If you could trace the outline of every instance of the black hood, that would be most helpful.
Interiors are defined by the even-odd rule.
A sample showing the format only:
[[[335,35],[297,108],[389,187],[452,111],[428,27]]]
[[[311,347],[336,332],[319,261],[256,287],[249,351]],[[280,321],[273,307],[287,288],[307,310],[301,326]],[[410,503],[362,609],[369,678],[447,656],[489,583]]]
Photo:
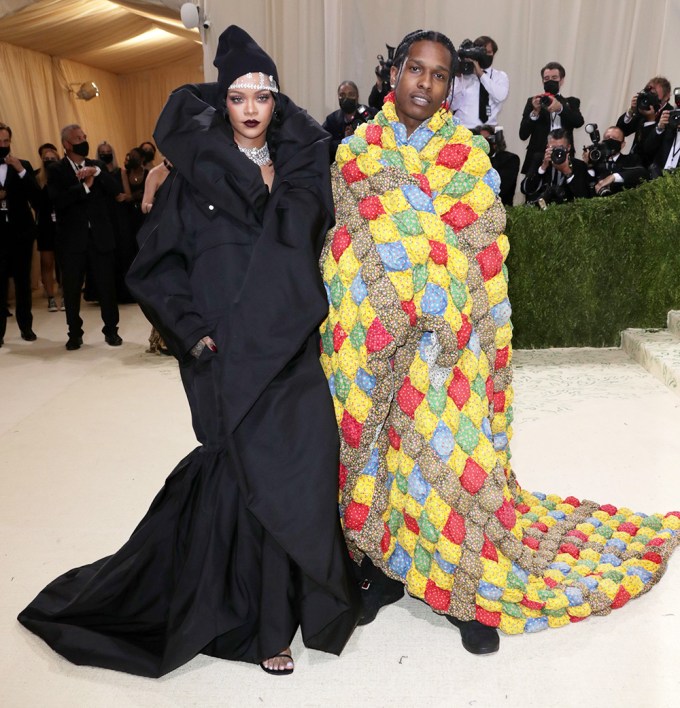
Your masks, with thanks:
[[[241,153],[234,142],[232,129],[224,115],[224,101],[217,83],[185,85],[175,90],[170,96],[160,116],[154,132],[154,137],[159,148],[183,177],[203,196],[218,207],[227,207],[234,217],[239,218],[238,210],[250,206],[260,215],[269,193],[262,180],[259,167]],[[278,99],[279,128],[274,132],[276,144],[271,146],[276,176],[273,190],[281,180],[311,189],[321,198],[329,213],[333,213],[329,178],[328,135],[319,124],[285,95],[279,94]],[[234,191],[240,199],[234,200]]]

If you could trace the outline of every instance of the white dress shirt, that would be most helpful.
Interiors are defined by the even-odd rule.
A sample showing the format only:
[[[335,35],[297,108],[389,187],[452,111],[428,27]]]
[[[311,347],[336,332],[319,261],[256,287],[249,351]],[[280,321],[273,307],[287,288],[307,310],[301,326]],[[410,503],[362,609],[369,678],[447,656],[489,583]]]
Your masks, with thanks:
[[[455,115],[465,127],[471,129],[481,124],[497,125],[498,116],[509,93],[509,79],[505,72],[492,67],[485,70],[480,79],[474,74],[456,76],[455,78],[451,108]],[[479,93],[480,83],[483,84],[489,95],[489,116],[485,121],[480,120],[479,111]]]

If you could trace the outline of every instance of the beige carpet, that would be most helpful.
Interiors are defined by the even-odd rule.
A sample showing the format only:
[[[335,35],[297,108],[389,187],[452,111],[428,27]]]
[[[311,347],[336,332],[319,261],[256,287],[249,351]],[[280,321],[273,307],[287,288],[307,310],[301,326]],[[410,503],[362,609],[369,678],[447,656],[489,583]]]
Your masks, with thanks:
[[[410,597],[382,611],[373,625],[357,629],[341,659],[309,651],[295,639],[296,671],[292,677],[270,677],[256,667],[201,656],[162,680],[144,679],[114,672],[74,666],[56,655],[15,621],[16,614],[43,586],[61,572],[114,552],[131,532],[176,462],[194,446],[188,411],[175,366],[170,359],[144,354],[149,328],[135,305],[121,308],[123,346],[115,349],[104,344],[97,308],[85,305],[85,346],[77,352],[66,352],[64,314],[47,314],[43,299],[35,302],[37,343],[22,342],[11,318],[0,357],[0,705],[10,708],[83,707],[87,708],[249,706],[295,707],[340,706],[351,708],[395,706],[458,707],[676,706],[680,689],[680,553],[672,560],[665,578],[651,592],[609,616],[532,636],[502,637],[498,655],[477,658],[463,651],[457,630]],[[680,398],[617,350],[556,350],[517,353],[514,454],[513,463],[521,483],[529,489],[590,498],[647,512],[680,509]]]

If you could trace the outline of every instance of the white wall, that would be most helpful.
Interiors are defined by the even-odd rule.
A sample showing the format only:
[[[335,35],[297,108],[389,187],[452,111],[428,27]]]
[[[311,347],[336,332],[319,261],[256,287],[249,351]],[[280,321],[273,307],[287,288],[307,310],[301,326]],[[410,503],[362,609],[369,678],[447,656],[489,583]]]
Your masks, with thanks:
[[[418,28],[435,29],[448,35],[456,46],[465,38],[486,34],[492,36],[500,47],[494,64],[510,76],[510,94],[498,121],[504,126],[509,149],[523,156],[526,145],[517,137],[521,115],[527,97],[542,90],[539,69],[549,61],[560,61],[567,70],[563,93],[580,97],[586,122],[597,122],[603,128],[612,123],[625,110],[632,94],[643,88],[646,81],[656,74],[666,75],[673,86],[680,86],[680,0],[486,0],[483,4],[468,0],[422,0],[418,3],[395,0],[200,0],[212,24],[205,34],[206,66],[209,72],[220,32],[231,23],[239,24],[269,51],[277,63],[284,91],[320,121],[337,106],[336,87],[343,78],[356,80],[363,100],[367,100],[373,81],[377,53],[385,54],[385,42],[396,45],[406,33]],[[574,134],[577,148],[589,141],[582,129]]]

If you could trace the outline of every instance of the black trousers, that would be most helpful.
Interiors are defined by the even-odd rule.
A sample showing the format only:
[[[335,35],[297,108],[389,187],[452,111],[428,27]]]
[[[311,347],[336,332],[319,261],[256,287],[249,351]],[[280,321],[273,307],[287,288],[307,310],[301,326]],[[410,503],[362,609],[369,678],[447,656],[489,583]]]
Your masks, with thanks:
[[[104,326],[101,331],[106,335],[112,335],[117,333],[119,317],[115,285],[115,251],[103,253],[96,249],[90,239],[86,252],[78,253],[62,252],[57,254],[62,276],[62,285],[69,337],[81,337],[83,333],[83,322],[80,316],[81,293],[86,273],[94,279]]]
[[[24,236],[15,236],[0,232],[0,240],[12,239],[11,243],[0,244],[0,339],[4,338],[6,330],[9,278],[13,278],[15,287],[16,303],[15,315],[18,326],[22,332],[32,329],[32,309],[31,272],[33,240]]]

